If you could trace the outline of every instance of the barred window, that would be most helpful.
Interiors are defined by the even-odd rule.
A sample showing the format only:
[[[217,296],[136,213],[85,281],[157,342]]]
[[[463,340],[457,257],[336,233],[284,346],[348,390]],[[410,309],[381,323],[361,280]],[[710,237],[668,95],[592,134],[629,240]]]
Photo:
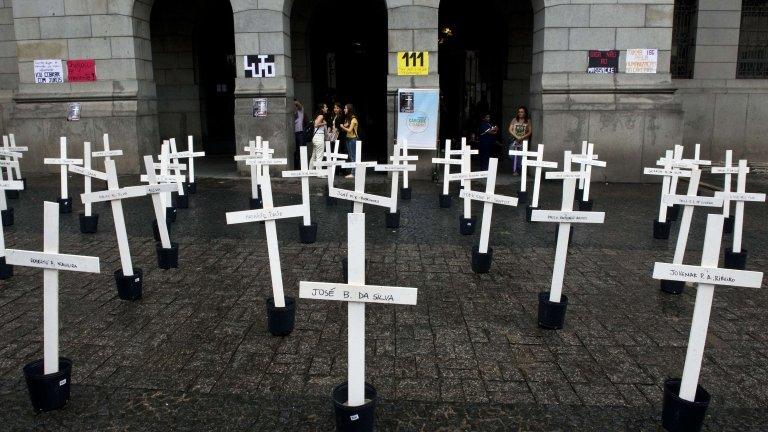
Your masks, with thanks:
[[[673,78],[689,79],[693,78],[696,42],[698,0],[676,0],[674,4],[673,27],[671,54],[671,74]]]
[[[768,0],[742,0],[741,21],[737,67],[737,78],[768,78]]]

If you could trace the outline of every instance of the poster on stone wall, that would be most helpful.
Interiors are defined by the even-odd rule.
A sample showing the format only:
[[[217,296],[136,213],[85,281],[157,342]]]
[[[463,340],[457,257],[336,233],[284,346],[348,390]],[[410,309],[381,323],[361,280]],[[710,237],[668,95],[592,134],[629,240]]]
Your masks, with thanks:
[[[92,59],[83,59],[79,60],[67,60],[67,80],[70,82],[91,82],[96,81],[96,74],[95,61]]]
[[[262,118],[267,117],[268,111],[267,98],[252,98],[252,107],[253,117]]]
[[[34,62],[34,69],[35,83],[39,84],[62,83],[64,82],[64,78],[62,60],[58,59],[36,59]]]
[[[397,115],[396,132],[397,142],[401,143],[407,140],[409,149],[433,150],[437,148],[437,138],[439,115],[439,89],[399,89],[397,100]]]
[[[627,53],[625,73],[653,74],[657,73],[658,57],[658,49],[628,49]]]
[[[619,56],[619,50],[613,50],[603,51],[599,50],[589,50],[588,55],[588,65],[587,74],[614,74],[618,72]]]
[[[255,78],[276,77],[276,68],[275,55],[243,55],[244,63],[245,78]]]

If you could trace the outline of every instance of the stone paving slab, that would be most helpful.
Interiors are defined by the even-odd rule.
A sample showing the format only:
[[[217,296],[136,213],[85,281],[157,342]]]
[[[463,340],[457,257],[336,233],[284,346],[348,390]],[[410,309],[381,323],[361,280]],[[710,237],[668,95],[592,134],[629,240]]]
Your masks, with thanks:
[[[401,230],[385,229],[383,209],[367,207],[368,282],[419,287],[419,305],[411,307],[374,305],[367,308],[367,377],[379,391],[378,430],[424,431],[563,430],[659,430],[663,379],[681,374],[696,289],[675,297],[662,294],[650,274],[654,261],[671,261],[677,224],[669,241],[652,240],[651,230],[658,203],[658,185],[593,185],[595,209],[607,212],[604,226],[577,227],[567,263],[564,291],[570,298],[565,330],[551,332],[536,327],[537,292],[548,290],[554,253],[554,226],[524,223],[524,210],[495,206],[491,243],[495,253],[491,274],[472,274],[468,257],[477,237],[458,234],[459,199],[455,196],[453,209],[437,209],[438,184],[413,182],[414,199],[401,205]],[[124,205],[135,266],[145,269],[144,298],[132,304],[117,299],[112,272],[120,267],[109,205],[95,205],[100,218],[98,235],[80,235],[76,216],[83,206],[75,199],[73,215],[61,215],[61,252],[96,255],[102,258],[101,275],[61,274],[61,350],[74,361],[72,401],[61,413],[33,414],[20,370],[25,363],[42,356],[41,272],[16,267],[16,276],[0,283],[0,422],[13,430],[333,430],[330,388],[346,379],[346,308],[341,303],[298,301],[295,332],[288,338],[274,338],[267,333],[264,300],[272,293],[263,225],[225,226],[224,212],[247,208],[249,184],[243,180],[200,180],[189,210],[180,210],[171,237],[180,243],[180,270],[158,270],[151,233],[151,200],[142,197]],[[713,394],[705,430],[768,430],[768,338],[766,331],[768,296],[765,285],[759,290],[717,287],[700,382]],[[341,261],[346,255],[346,204],[326,208],[319,183],[313,183],[313,218],[320,226],[316,245],[298,243],[297,220],[278,222],[284,282],[288,295],[297,295],[299,280],[342,281]],[[56,199],[57,176],[29,179],[30,190],[8,203],[16,209],[16,225],[5,230],[8,248],[41,249],[42,201]],[[747,204],[745,246],[750,252],[748,269],[764,271],[768,260],[766,205]],[[696,263],[700,258],[706,211],[696,210],[685,263]],[[299,203],[298,181],[275,181],[277,204]],[[559,208],[560,183],[544,183],[541,208]],[[373,176],[369,191],[387,194],[388,186]],[[500,187],[499,193],[513,195],[512,187]],[[764,182],[749,189],[765,193]],[[74,197],[80,182],[72,181]],[[136,183],[125,177],[120,184]]]

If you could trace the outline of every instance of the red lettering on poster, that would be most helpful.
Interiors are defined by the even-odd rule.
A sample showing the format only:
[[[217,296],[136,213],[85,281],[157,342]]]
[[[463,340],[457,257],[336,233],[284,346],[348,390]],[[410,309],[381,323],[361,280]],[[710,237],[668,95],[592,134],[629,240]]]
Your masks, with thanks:
[[[67,60],[68,80],[70,82],[89,82],[96,81],[95,61],[92,59],[87,59],[83,60]]]

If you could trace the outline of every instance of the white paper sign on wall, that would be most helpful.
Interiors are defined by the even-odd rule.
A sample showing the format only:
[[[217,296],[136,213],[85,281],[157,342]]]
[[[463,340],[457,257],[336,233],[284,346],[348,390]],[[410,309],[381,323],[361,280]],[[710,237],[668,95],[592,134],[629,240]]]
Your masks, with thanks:
[[[62,83],[64,82],[64,78],[62,60],[58,59],[36,59],[34,62],[34,67],[35,83],[39,84]]]
[[[628,49],[626,57],[626,73],[645,74],[653,74],[657,73],[658,59],[658,49]]]

